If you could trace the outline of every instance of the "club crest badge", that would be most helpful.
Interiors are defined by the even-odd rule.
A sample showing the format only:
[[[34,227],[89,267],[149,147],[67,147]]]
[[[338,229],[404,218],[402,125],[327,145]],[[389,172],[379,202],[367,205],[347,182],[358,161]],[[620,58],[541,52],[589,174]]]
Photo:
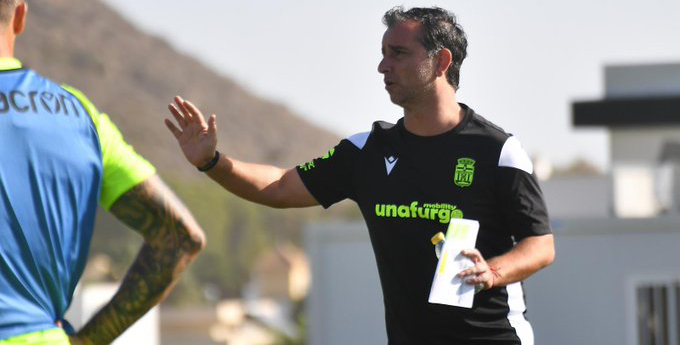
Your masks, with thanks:
[[[476,162],[474,159],[468,158],[459,158],[455,167],[454,182],[457,186],[462,187],[467,187],[472,184],[475,170],[474,166]]]

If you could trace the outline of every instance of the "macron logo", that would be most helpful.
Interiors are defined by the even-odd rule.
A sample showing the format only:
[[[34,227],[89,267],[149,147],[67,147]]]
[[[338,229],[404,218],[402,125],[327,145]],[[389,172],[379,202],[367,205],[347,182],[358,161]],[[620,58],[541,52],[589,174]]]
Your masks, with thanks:
[[[394,167],[398,159],[397,157],[391,156],[389,157],[385,157],[385,162],[387,175],[389,175]]]

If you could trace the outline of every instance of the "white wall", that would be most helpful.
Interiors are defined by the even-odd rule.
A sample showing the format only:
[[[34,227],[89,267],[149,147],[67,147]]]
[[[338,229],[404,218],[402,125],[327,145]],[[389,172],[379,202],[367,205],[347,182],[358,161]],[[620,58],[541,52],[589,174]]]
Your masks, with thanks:
[[[612,201],[613,195],[611,178],[608,174],[599,176],[564,176],[556,177],[543,181],[539,181],[548,210],[549,216],[553,219],[576,218],[598,218],[607,217],[612,214]]]
[[[529,319],[533,325],[537,345],[635,345],[634,302],[631,297],[632,281],[639,276],[680,276],[680,216],[647,219],[614,219],[562,220],[555,224],[557,257],[552,265],[529,278],[525,284]],[[309,327],[309,343],[313,345],[328,344],[386,344],[382,300],[375,262],[364,223],[311,224],[306,230],[307,247],[312,265],[313,281],[308,307]]]
[[[312,271],[312,284],[307,303],[308,323],[308,344],[313,345],[382,344],[387,344],[383,302],[375,259],[369,239],[367,228],[363,222],[347,223],[311,224],[305,229],[306,249],[309,255]]]
[[[626,128],[614,128],[610,129],[610,143],[612,164],[634,164],[638,163],[648,165],[658,165],[663,144],[668,141],[674,141],[680,143],[680,126],[666,126],[664,127],[648,127]]]
[[[644,65],[632,65],[610,66],[605,67],[605,84],[607,98],[646,96],[659,96],[680,95],[680,64],[646,64]]]
[[[556,259],[553,265],[531,277],[526,283],[528,316],[534,327],[537,344],[564,345],[583,344],[635,345],[634,302],[629,294],[633,278],[644,276],[677,276],[680,272],[680,218],[661,218],[628,220],[614,219],[568,221],[556,230]]]
[[[659,187],[662,169],[660,158],[665,143],[670,142],[680,143],[680,127],[616,128],[610,129],[612,171],[613,185],[614,210],[616,215],[622,217],[655,217],[661,210],[663,205],[660,200]],[[664,181],[666,186],[673,186],[668,181]],[[676,197],[668,197],[666,199],[673,199]]]

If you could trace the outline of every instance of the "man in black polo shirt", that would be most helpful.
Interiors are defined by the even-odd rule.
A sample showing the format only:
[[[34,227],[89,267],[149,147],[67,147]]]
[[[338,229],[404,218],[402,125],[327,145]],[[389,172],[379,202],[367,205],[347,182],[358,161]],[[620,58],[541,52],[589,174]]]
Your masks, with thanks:
[[[383,58],[378,67],[392,102],[404,108],[404,117],[395,124],[376,122],[370,132],[360,133],[343,140],[322,157],[288,170],[242,162],[220,155],[216,150],[216,122],[214,114],[206,123],[197,107],[177,97],[170,109],[181,128],[166,119],[166,124],[176,137],[187,159],[226,189],[248,200],[275,207],[329,206],[348,197],[357,203],[367,223],[378,266],[385,304],[387,331],[390,344],[533,344],[533,332],[524,316],[525,308],[521,281],[553,261],[554,247],[546,210],[531,162],[518,140],[456,100],[460,67],[466,55],[467,39],[452,13],[439,8],[415,8],[405,11],[398,7],[387,12],[383,19],[387,27],[382,44]],[[429,240],[435,233],[445,230],[452,217],[479,220],[480,226],[475,249],[463,251],[476,265],[459,273],[468,283],[482,287],[470,309],[428,303],[428,297],[437,260]]]

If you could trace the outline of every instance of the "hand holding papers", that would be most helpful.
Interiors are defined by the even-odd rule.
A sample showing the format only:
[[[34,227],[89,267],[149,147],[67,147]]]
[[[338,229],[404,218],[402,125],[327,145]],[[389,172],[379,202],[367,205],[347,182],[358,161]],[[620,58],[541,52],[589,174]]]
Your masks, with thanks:
[[[459,253],[464,249],[474,249],[479,228],[479,222],[474,220],[462,219],[457,219],[453,218],[450,223],[447,231],[446,240],[437,266],[428,301],[431,303],[442,304],[467,308],[471,308],[473,303],[475,291],[475,286],[465,283],[463,278],[456,276],[460,271],[474,265],[473,261]]]

